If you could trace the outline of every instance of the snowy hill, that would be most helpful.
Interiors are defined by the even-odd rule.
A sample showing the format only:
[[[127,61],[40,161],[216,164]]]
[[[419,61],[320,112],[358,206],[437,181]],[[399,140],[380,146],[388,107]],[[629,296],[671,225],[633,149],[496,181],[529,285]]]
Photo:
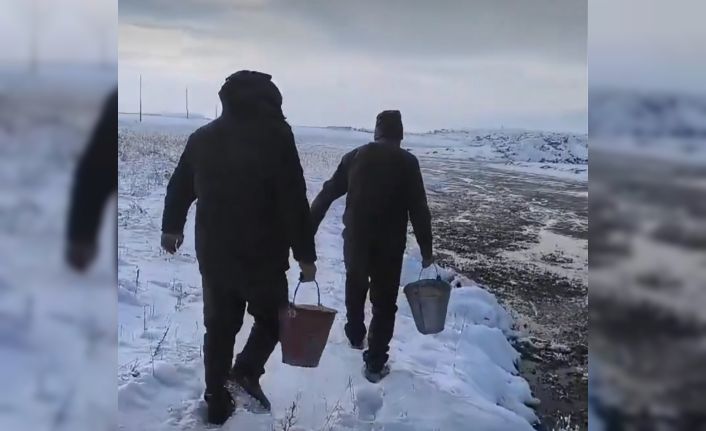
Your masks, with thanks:
[[[412,149],[423,150],[422,154],[438,154],[442,152],[445,157],[456,156],[486,161],[572,164],[583,165],[588,163],[588,136],[584,134],[577,134],[523,130],[519,129],[475,129],[467,130],[439,129],[424,133],[405,133],[404,146]],[[372,140],[372,130],[361,128],[338,126],[329,126],[324,129],[335,131],[361,132],[369,134],[366,139]]]
[[[591,90],[590,98],[589,130],[592,136],[592,148],[610,151],[618,151],[635,156],[644,156],[670,159],[689,164],[703,164],[706,160],[706,147],[703,143],[706,136],[706,97],[664,93],[645,93],[604,90]]]
[[[367,133],[372,134],[374,133],[374,130],[365,128],[361,128],[348,126],[328,126],[324,127],[327,129],[338,130],[351,131],[355,131]]]
[[[588,137],[584,134],[575,134],[507,129],[509,130],[448,130],[444,129],[425,133],[406,133],[402,146],[418,156],[441,158],[452,160],[457,159],[482,161],[492,163],[494,168],[518,170],[536,174],[566,177],[587,182],[588,158]],[[349,150],[373,140],[372,130],[343,126],[314,127],[306,126],[294,126],[293,130],[298,143]],[[144,131],[170,133],[189,133],[209,120],[160,117],[147,117],[141,125],[134,114],[120,114],[120,125],[139,127]]]
[[[465,153],[471,157],[483,160],[496,161],[541,163],[588,164],[588,152],[587,135],[568,134],[564,133],[514,130],[439,130],[420,135],[426,138],[440,139],[452,144],[449,151]]]
[[[647,137],[701,138],[706,137],[706,97],[691,96],[689,95],[629,92],[625,91],[593,90],[589,96],[590,109],[589,114],[589,126],[591,134],[602,135],[623,135]]]

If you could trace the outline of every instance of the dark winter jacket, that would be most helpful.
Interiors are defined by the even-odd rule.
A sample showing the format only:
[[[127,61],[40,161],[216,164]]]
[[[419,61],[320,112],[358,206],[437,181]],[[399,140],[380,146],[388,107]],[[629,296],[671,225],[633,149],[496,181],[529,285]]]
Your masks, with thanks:
[[[430,258],[432,254],[431,218],[418,161],[414,155],[401,148],[398,140],[387,140],[381,132],[381,139],[358,148],[344,156],[332,178],[325,182],[323,188],[312,204],[311,210],[314,229],[316,230],[333,201],[347,193],[346,207],[343,219],[345,227],[344,238],[346,242],[384,245],[386,249],[394,253],[402,253],[405,247],[408,219],[411,221],[423,258]]]
[[[68,219],[67,235],[69,242],[76,243],[95,244],[104,207],[109,197],[117,191],[118,175],[117,163],[118,133],[118,93],[116,88],[110,95],[104,105],[97,123],[90,137],[87,147],[80,160],[74,175]]]
[[[281,95],[278,101],[270,98],[276,88],[268,75],[239,77],[230,76],[220,93],[224,113],[217,119],[199,129],[190,136],[179,162],[168,184],[161,231],[168,233],[182,233],[189,206],[197,199],[196,220],[196,251],[202,273],[216,274],[240,264],[252,271],[287,270],[290,247],[297,261],[314,262],[316,257],[304,176],[291,129],[281,114]]]

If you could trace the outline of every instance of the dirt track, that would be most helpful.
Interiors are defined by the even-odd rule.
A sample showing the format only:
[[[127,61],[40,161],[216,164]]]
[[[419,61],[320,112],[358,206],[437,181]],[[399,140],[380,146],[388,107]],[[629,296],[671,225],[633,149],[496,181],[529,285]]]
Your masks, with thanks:
[[[538,409],[544,428],[551,429],[560,418],[571,416],[571,423],[587,429],[588,351],[588,306],[587,295],[588,273],[588,183],[496,169],[492,164],[444,159],[423,158],[424,175],[434,218],[435,247],[442,263],[483,284],[507,306],[515,317],[520,336],[514,343],[523,356],[521,371],[542,403]]]

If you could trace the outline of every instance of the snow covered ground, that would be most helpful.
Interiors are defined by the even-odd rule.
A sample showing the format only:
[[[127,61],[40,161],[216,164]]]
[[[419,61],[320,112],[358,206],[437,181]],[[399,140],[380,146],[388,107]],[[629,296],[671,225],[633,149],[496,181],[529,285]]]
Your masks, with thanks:
[[[703,341],[706,331],[703,309],[706,302],[706,262],[703,257],[706,250],[706,227],[703,216],[706,212],[705,174],[706,160],[706,98],[690,95],[604,91],[592,91],[590,117],[592,138],[591,221],[591,319],[590,430],[644,427],[659,429],[703,429],[704,381],[701,364],[706,360]]]
[[[341,217],[344,203],[341,199],[332,206],[316,238],[322,303],[339,311],[319,368],[308,370],[282,364],[279,346],[272,355],[262,382],[273,403],[272,415],[253,414],[240,407],[223,429],[376,430],[467,430],[471,425],[478,430],[531,430],[536,417],[529,405],[535,404],[528,383],[517,373],[518,354],[509,343],[512,321],[493,295],[470,281],[445,270],[444,276],[463,286],[453,290],[445,331],[437,335],[423,336],[416,331],[406,299],[400,294],[395,336],[391,346],[393,372],[379,385],[370,384],[362,378],[360,353],[349,348],[343,333],[344,310]],[[140,125],[133,116],[121,116],[119,157],[118,248],[118,333],[119,423],[124,430],[205,429],[201,345],[203,331],[200,280],[195,258],[193,231],[193,208],[187,220],[185,244],[176,256],[167,255],[159,248],[160,220],[166,183],[185,143],[186,135],[204,121],[146,117]],[[335,129],[294,128],[311,198],[319,191],[322,182],[332,173],[343,153],[371,139],[367,132]],[[411,239],[404,261],[403,284],[416,279],[421,268],[417,244]],[[415,136],[407,141],[415,152],[442,145],[435,139]],[[303,302],[315,301],[314,287],[305,285],[299,296]],[[252,321],[248,318],[236,342],[236,350],[242,347]],[[297,423],[293,429],[283,425],[293,415]],[[297,274],[293,269],[288,275],[293,287]]]
[[[706,161],[706,147],[703,143],[706,135],[706,97],[694,95],[675,94],[650,92],[618,91],[607,89],[600,89],[591,91],[590,100],[591,108],[589,118],[592,141],[592,148],[613,152],[624,157],[634,156],[655,158],[695,166],[703,165]]]
[[[75,275],[63,263],[65,218],[72,172],[77,155],[82,149],[103,97],[114,77],[104,71],[86,70],[74,71],[71,76],[37,75],[0,70],[0,356],[3,365],[0,369],[0,430],[113,430],[116,423],[116,314],[114,252],[115,199],[108,207],[101,237],[101,256],[86,276]],[[80,74],[84,79],[77,79],[73,74]]]
[[[687,423],[689,418],[703,418],[704,387],[701,368],[692,364],[702,364],[706,358],[703,342],[706,331],[706,320],[703,312],[706,299],[705,223],[703,217],[706,199],[703,170],[690,169],[682,163],[659,159],[639,159],[613,152],[596,152],[594,152],[596,180],[592,179],[591,238],[591,352],[590,397],[593,411],[604,411],[602,419],[608,420],[612,414],[619,423],[630,424],[643,420],[656,424],[682,424],[669,429],[700,429],[702,422]],[[598,421],[591,417],[591,430],[603,430]],[[621,165],[629,164],[635,168],[627,173],[620,170]]]
[[[416,155],[444,160],[469,160],[486,162],[489,167],[545,176],[553,176],[585,182],[588,178],[588,138],[586,134],[572,134],[508,129],[502,130],[470,129],[472,130],[440,130],[424,133],[406,133],[403,146]],[[294,126],[295,134],[302,142],[339,151],[343,149],[352,149],[363,143],[373,139],[372,131],[342,127],[314,127]],[[157,133],[185,133],[209,121],[198,119],[187,120],[180,118],[161,116],[144,116],[145,121],[140,126],[141,130]],[[123,125],[138,124],[138,117],[134,114],[120,114],[121,121]]]
[[[589,97],[590,110],[589,117],[590,130],[592,134],[641,137],[665,137],[685,139],[694,138],[703,138],[706,134],[706,97],[698,94],[681,94],[653,91],[619,90],[612,88],[592,88]]]
[[[587,135],[567,134],[563,133],[520,130],[441,130],[408,137],[406,142],[411,142],[416,146],[432,148],[438,152],[444,151],[453,156],[469,157],[477,160],[522,162],[533,163],[553,163],[586,164],[588,159]]]

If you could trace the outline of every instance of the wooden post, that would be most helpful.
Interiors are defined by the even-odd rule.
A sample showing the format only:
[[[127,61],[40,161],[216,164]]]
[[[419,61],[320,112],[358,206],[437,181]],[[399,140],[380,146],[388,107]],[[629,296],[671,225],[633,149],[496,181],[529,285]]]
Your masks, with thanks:
[[[142,76],[140,73],[139,82],[139,121],[142,122]]]
[[[38,9],[37,0],[31,0],[31,13],[30,36],[30,72],[34,74],[38,69],[38,52],[39,22],[39,13]]]

